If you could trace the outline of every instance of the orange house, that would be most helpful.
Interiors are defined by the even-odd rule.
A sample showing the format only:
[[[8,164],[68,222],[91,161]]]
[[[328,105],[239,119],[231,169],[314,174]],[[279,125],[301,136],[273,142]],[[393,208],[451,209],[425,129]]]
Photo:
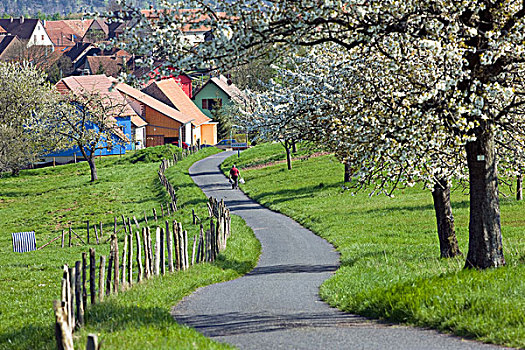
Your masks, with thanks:
[[[154,81],[141,91],[148,94],[152,97],[175,109],[189,118],[191,124],[183,138],[183,141],[191,145],[205,144],[214,146],[217,142],[217,123],[203,113],[188,96],[173,78],[158,81]]]
[[[191,124],[192,118],[156,99],[124,83],[117,83],[116,88],[121,94],[125,96],[129,104],[148,124],[146,127],[146,147],[151,147],[159,145],[170,144],[180,145],[180,142],[186,142],[187,134],[191,134],[192,126]]]

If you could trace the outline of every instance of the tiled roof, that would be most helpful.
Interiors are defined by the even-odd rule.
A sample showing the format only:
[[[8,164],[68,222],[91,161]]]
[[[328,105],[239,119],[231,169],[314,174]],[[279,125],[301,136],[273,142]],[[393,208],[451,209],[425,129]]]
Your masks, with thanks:
[[[125,117],[127,116],[132,117],[137,115],[132,108],[131,108],[126,100],[114,87],[114,81],[104,75],[90,75],[88,76],[72,76],[64,78],[61,80],[73,93],[92,92],[99,93],[103,96],[107,97],[112,104],[117,105],[123,105],[122,111],[116,117]],[[126,136],[118,129],[114,132],[121,138],[126,139]],[[110,122],[116,122],[115,117],[110,117]]]
[[[10,34],[18,36],[21,40],[29,40],[36,26],[40,21],[37,19],[26,19],[19,18],[15,19],[0,19],[0,27],[2,27]]]
[[[0,35],[4,35],[8,33],[7,32],[1,25],[0,27]]]
[[[65,54],[72,60],[73,64],[74,63],[80,58],[81,58],[83,54],[92,48],[96,48],[95,47],[92,43],[83,42],[81,43],[76,43],[76,45]]]
[[[210,80],[222,90],[236,103],[243,103],[246,97],[238,87],[231,82],[231,80],[222,75],[218,77],[212,77]]]
[[[87,19],[83,20],[63,20],[66,24],[72,28],[76,33],[82,37],[84,36],[87,31],[94,20],[92,19]]]
[[[7,51],[9,47],[16,44],[16,42],[20,42],[16,36],[8,35],[0,35],[0,58],[1,58],[3,54],[7,53]]]
[[[120,57],[102,56],[87,56],[87,62],[89,65],[92,74],[98,74],[102,73],[109,76],[117,77],[123,68],[123,60],[126,61],[125,56]]]
[[[109,33],[109,28],[107,24],[101,19],[97,18],[92,23],[90,27],[93,27],[98,26],[107,36]]]
[[[44,21],[45,28],[51,40],[55,46],[74,46],[76,42],[81,41],[83,35],[77,32],[70,26],[65,21],[62,20],[58,21]]]
[[[137,115],[133,115],[132,117],[131,115],[131,124],[132,122],[135,126],[136,127],[142,127],[147,125],[148,123],[143,119]]]
[[[204,114],[186,94],[175,80],[170,78],[171,79],[167,79],[159,81],[155,81],[151,84],[158,86],[157,87],[175,107],[177,109],[182,113],[188,116],[192,119],[192,125],[199,126],[212,120]]]
[[[192,118],[171,107],[152,97],[126,84],[122,83],[118,83],[116,86],[116,89],[125,95],[130,97],[159,112],[170,118],[175,120],[181,123],[186,123],[191,122]]]
[[[133,110],[122,95],[114,88],[113,80],[104,75],[89,75],[85,76],[72,76],[64,78],[62,80],[72,92],[82,92],[86,91],[91,92],[97,92],[104,96],[108,96],[112,102],[121,104],[125,106],[123,111],[122,116],[131,116],[135,114]]]

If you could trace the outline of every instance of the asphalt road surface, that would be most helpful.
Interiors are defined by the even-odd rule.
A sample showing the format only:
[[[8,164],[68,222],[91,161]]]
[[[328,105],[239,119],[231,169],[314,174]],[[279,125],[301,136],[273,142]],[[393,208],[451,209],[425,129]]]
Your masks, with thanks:
[[[239,190],[233,190],[219,168],[220,163],[235,152],[223,152],[195,163],[190,169],[190,174],[197,185],[209,196],[224,200],[231,213],[241,216],[254,231],[262,246],[262,252],[257,268],[242,278],[201,288],[183,300],[173,308],[172,313],[177,322],[184,324],[217,341],[232,344],[242,349],[442,349],[502,349],[497,347],[442,334],[435,331],[381,323],[358,316],[341,312],[321,301],[318,295],[319,286],[338,268],[339,255],[330,244],[289,218],[265,208],[250,199]]]

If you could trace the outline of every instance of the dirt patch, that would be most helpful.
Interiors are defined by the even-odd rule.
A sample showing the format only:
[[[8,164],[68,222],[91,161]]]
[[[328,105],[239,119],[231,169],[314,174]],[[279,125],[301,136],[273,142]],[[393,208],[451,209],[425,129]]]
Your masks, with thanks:
[[[278,164],[286,163],[286,160],[279,160],[281,161],[268,162],[255,165],[242,168],[242,170],[249,170],[260,169]],[[310,158],[314,158],[330,154],[329,152],[315,152],[314,154],[298,157],[292,158],[292,161],[301,160],[305,160]]]

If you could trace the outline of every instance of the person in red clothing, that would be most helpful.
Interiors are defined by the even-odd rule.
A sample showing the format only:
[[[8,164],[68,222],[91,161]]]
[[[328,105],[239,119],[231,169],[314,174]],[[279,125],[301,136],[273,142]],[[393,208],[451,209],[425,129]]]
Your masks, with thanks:
[[[240,176],[240,172],[239,171],[234,164],[230,170],[229,175],[230,182],[232,185],[232,189],[238,188],[238,181]]]

